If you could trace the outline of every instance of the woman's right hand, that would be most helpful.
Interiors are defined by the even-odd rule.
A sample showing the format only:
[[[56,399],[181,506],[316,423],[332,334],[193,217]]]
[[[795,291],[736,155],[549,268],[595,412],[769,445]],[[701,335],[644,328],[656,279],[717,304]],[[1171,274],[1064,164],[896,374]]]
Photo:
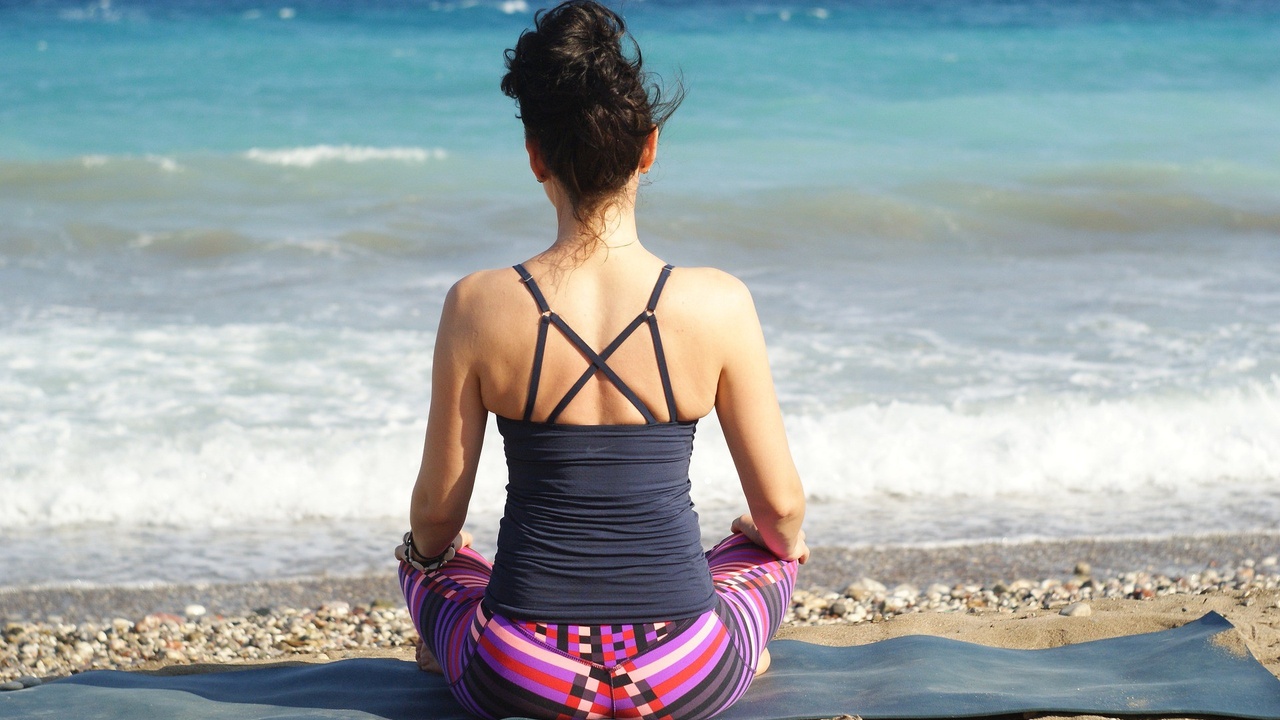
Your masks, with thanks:
[[[765,549],[769,549],[751,515],[743,514],[734,520],[731,525],[731,532],[735,534],[742,534],[755,544]],[[782,560],[794,560],[802,564],[806,563],[810,555],[810,551],[805,541],[805,534],[802,528],[798,534],[790,557],[783,557]]]
[[[471,547],[473,543],[473,537],[471,533],[465,530],[461,530],[452,542],[450,546],[456,550],[466,547]],[[406,544],[402,544],[395,549],[395,558],[402,562],[410,562],[410,547]]]

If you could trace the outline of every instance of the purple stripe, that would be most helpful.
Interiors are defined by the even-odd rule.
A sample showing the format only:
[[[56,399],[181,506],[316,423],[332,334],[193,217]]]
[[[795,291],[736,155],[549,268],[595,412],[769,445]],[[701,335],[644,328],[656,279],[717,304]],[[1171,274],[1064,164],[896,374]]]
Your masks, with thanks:
[[[414,623],[444,666],[456,698],[470,711],[485,717],[579,714],[578,701],[560,688],[549,687],[531,677],[533,668],[565,686],[597,684],[586,696],[620,713],[648,703],[643,696],[629,697],[627,680],[647,688],[669,682],[681,674],[691,675],[660,697],[661,714],[693,719],[707,718],[728,707],[746,690],[765,643],[780,623],[795,583],[796,563],[784,562],[739,536],[733,536],[706,554],[719,598],[716,609],[680,626],[654,645],[629,642],[624,650],[592,646],[592,652],[624,661],[611,670],[574,658],[576,647],[565,653],[532,637],[521,622],[497,614],[487,621],[479,605],[492,568],[482,557],[467,548],[442,569],[425,576],[402,564],[400,582]],[[606,628],[616,634],[631,630],[638,638],[653,632],[651,624],[592,626],[549,625],[561,635],[575,629],[584,637]],[[706,653],[697,669],[689,664]],[[654,668],[667,660],[671,664],[660,671]],[[566,661],[575,667],[560,667]],[[694,639],[702,631],[707,637]]]

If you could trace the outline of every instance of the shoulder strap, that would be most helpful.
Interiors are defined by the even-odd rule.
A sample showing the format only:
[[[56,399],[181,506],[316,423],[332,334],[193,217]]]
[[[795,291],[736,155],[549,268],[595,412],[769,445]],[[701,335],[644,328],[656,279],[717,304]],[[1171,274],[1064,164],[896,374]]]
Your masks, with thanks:
[[[549,313],[550,309],[540,289],[526,268],[521,264],[516,264],[513,268],[518,272],[521,281],[526,287],[534,299],[541,313]]]
[[[662,291],[673,268],[672,264],[666,264],[662,270],[652,292],[644,314],[645,319],[649,327],[653,342],[655,357],[663,388],[668,414],[668,422],[675,422],[677,418],[676,405],[671,381],[661,340],[655,311]]]
[[[533,297],[539,309],[541,316],[539,323],[538,334],[523,416],[525,422],[531,421],[536,400],[546,343],[547,330],[552,314],[544,297],[531,275],[522,264],[518,264],[513,267],[519,275],[521,280]]]
[[[655,312],[658,301],[673,268],[672,264],[666,264],[662,269],[652,291],[646,307],[647,312],[651,314]]]

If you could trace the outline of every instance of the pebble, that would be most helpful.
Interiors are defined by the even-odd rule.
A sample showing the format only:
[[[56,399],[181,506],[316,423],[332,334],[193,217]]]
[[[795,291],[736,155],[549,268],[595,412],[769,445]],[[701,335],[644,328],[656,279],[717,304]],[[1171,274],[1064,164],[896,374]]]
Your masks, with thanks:
[[[856,600],[860,601],[878,594],[882,595],[886,593],[887,589],[885,585],[877,581],[864,577],[846,587],[843,594]]]
[[[189,604],[184,610],[184,615],[190,618],[200,617],[205,615],[207,611],[203,605],[197,604]]]
[[[22,682],[15,680],[0,683],[0,691],[11,691],[24,689],[26,687]]]
[[[1060,611],[1060,615],[1071,617],[1086,617],[1091,616],[1092,612],[1091,606],[1085,602],[1075,602],[1066,606]]]

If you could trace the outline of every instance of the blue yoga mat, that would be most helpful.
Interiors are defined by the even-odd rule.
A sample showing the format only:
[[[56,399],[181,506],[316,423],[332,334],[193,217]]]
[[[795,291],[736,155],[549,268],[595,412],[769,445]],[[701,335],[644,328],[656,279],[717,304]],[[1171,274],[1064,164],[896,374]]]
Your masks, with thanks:
[[[1280,682],[1235,643],[1221,642],[1220,633],[1236,633],[1232,625],[1220,615],[1212,613],[1177,629],[1040,650],[1007,650],[929,636],[908,636],[856,647],[826,647],[791,640],[772,643],[773,668],[754,683],[746,697],[721,716],[725,720],[774,720],[829,717],[847,713],[868,719],[972,717],[1034,712],[1112,715],[1210,715],[1245,718],[1280,719]],[[354,659],[323,664],[177,676],[162,676],[114,671],[92,671],[30,689],[0,694],[0,718],[173,718],[177,720],[357,718],[463,720],[471,718],[452,700],[441,677],[420,673],[412,662],[389,659]]]

